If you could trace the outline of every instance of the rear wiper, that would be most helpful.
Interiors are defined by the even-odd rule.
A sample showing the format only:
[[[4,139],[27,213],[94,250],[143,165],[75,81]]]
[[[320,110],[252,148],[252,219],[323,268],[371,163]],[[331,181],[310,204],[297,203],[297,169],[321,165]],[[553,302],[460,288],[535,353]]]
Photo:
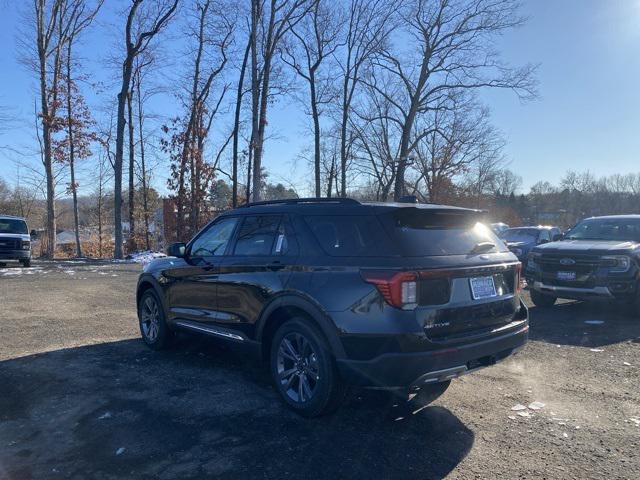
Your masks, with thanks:
[[[494,243],[488,242],[481,242],[476,244],[470,252],[471,254],[475,254],[488,251],[492,249],[496,246]]]

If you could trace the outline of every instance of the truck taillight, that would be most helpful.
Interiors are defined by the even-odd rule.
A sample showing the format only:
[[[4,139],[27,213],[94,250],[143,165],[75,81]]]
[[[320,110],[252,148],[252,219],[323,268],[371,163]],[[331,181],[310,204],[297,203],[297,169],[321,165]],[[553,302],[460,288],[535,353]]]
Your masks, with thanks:
[[[522,262],[521,264],[520,262],[516,264],[515,271],[515,289],[516,293],[520,293],[522,289],[522,276],[521,278],[522,270]]]
[[[381,271],[365,271],[361,272],[363,279],[367,282],[375,285],[380,293],[388,304],[397,308],[408,310],[415,308],[418,303],[418,286],[417,282],[419,277],[417,273],[413,272]]]

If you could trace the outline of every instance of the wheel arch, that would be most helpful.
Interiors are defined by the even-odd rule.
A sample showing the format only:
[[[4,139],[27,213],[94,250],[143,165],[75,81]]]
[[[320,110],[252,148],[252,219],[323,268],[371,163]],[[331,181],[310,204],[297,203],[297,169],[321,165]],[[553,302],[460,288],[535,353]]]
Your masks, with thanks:
[[[286,294],[275,299],[264,309],[256,327],[256,340],[261,344],[261,356],[264,360],[269,358],[271,340],[279,327],[289,319],[298,316],[302,316],[308,319],[319,329],[329,344],[333,355],[337,358],[344,358],[345,354],[343,346],[338,337],[337,328],[330,316],[312,301],[301,296],[293,294]]]

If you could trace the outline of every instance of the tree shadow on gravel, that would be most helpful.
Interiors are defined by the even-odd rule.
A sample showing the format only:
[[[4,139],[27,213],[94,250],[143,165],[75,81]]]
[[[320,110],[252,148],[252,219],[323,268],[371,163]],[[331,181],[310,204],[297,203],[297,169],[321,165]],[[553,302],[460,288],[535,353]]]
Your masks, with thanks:
[[[271,386],[268,374],[257,362],[206,339],[183,341],[167,352],[151,352],[137,339],[61,350],[0,362],[0,478],[18,479],[27,478],[268,478],[442,478],[452,471],[471,450],[475,434],[446,408],[400,402],[389,393],[360,390],[334,415],[309,420],[301,418],[284,407]]]
[[[534,307],[529,308],[530,318],[530,340],[542,341],[554,344],[586,347],[593,348],[629,341],[640,342],[640,322],[638,318],[627,311],[621,306],[606,303],[584,302],[564,302],[548,308]]]

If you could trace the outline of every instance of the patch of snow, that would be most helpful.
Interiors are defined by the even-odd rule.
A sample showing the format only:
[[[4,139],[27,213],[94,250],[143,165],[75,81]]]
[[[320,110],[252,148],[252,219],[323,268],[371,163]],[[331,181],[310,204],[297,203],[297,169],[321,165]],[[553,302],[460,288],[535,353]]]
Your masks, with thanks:
[[[545,404],[541,402],[536,401],[531,403],[528,406],[529,409],[534,410],[539,410],[545,407]]]
[[[168,256],[162,252],[146,251],[142,251],[140,252],[135,252],[131,254],[127,255],[127,260],[130,260],[136,263],[146,264],[157,258],[164,258]]]
[[[601,349],[593,348],[589,350],[592,352],[602,352],[605,350]]]
[[[527,408],[527,407],[521,404],[517,404],[510,409],[513,411],[519,411],[526,410]]]
[[[625,361],[624,363],[623,361],[623,365],[628,366],[632,366],[630,363]]]
[[[518,411],[517,414],[518,415],[526,418],[531,417],[531,414],[527,411]]]

